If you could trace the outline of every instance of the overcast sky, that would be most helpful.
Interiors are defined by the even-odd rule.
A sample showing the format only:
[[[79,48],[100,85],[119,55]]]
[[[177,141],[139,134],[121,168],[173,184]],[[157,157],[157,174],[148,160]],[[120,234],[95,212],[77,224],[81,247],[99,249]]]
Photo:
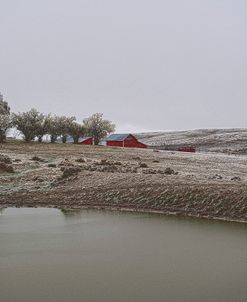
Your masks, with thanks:
[[[119,132],[154,130],[167,130],[228,127],[247,127],[247,0],[71,0],[0,0],[0,90],[14,111],[25,111],[33,107],[43,112],[71,115],[76,115],[79,121],[95,112],[103,112],[105,117],[115,122]]]

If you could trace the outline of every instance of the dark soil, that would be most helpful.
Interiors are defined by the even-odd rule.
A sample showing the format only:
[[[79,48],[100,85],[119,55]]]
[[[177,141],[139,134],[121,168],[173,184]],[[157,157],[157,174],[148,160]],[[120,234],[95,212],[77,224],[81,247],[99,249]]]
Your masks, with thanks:
[[[13,206],[24,206],[33,207],[40,206],[66,208],[96,208],[158,212],[188,216],[214,218],[247,222],[247,160],[244,156],[210,154],[184,154],[177,152],[155,152],[148,150],[99,147],[63,144],[31,143],[12,142],[3,145],[0,158],[9,157],[9,163],[3,163],[12,167],[14,172],[8,171],[0,172],[0,207]],[[34,157],[42,160],[29,160]]]

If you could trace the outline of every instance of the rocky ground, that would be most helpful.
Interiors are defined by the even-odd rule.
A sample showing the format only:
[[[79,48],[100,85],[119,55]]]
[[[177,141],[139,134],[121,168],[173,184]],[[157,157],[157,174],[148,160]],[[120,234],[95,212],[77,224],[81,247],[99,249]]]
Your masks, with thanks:
[[[186,153],[166,151],[155,152],[152,150],[130,149],[62,144],[9,142],[1,146],[0,153],[0,207],[15,206],[41,206],[65,208],[93,208],[144,211],[148,211],[190,216],[223,219],[247,222],[247,156],[203,153]]]

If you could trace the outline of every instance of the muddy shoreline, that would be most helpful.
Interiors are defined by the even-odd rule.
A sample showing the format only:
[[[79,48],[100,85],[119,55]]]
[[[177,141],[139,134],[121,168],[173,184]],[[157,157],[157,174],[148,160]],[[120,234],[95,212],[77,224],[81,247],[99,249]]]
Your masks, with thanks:
[[[247,183],[246,174],[247,162],[245,158],[235,156],[211,154],[184,154],[173,152],[154,152],[150,150],[142,150],[85,146],[40,144],[10,143],[3,146],[0,153],[10,158],[14,173],[0,171],[0,207],[52,207],[66,209],[94,209],[143,212],[190,217],[213,219],[238,222],[247,222]]]
[[[218,217],[198,215],[194,215],[189,213],[177,212],[170,212],[162,211],[151,209],[137,209],[113,207],[91,206],[79,206],[81,207],[67,206],[69,205],[64,206],[50,205],[39,203],[38,205],[36,204],[31,205],[29,204],[25,205],[25,204],[20,205],[16,204],[7,204],[3,206],[0,210],[7,208],[48,208],[61,210],[70,213],[70,212],[74,213],[79,210],[83,210],[108,211],[123,213],[140,213],[153,215],[172,216],[193,219],[201,219],[208,220],[225,222],[238,223],[247,224],[246,220],[233,219],[225,217]]]

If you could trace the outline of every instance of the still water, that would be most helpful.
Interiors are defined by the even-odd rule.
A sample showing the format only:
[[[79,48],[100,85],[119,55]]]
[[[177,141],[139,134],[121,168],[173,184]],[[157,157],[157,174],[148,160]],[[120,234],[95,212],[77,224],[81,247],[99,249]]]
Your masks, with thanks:
[[[77,302],[100,301],[105,302],[118,301],[122,302],[183,301],[247,302],[247,225],[191,219],[142,214],[92,211],[83,211],[72,213],[65,213],[56,209],[20,209],[8,208],[0,211],[0,302]]]

